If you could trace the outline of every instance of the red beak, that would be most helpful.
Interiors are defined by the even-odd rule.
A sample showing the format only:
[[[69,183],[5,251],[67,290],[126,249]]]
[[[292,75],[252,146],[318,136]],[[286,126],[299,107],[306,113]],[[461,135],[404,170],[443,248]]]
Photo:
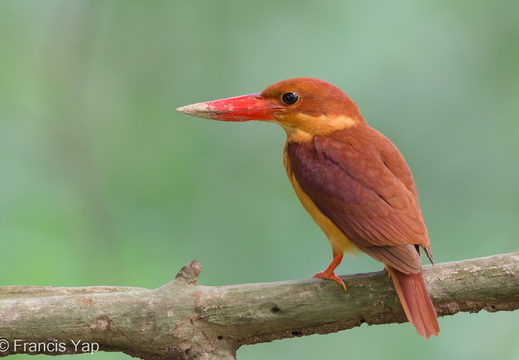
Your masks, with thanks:
[[[175,110],[193,116],[223,121],[233,121],[237,122],[253,120],[274,120],[273,112],[281,108],[279,108],[267,101],[258,94],[250,94],[241,96],[223,99],[183,106]]]

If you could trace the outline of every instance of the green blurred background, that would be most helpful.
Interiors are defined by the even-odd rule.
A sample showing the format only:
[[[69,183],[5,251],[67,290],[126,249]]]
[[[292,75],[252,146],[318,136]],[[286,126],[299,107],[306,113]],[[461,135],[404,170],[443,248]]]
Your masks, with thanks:
[[[402,151],[414,172],[437,263],[517,251],[519,227],[519,1],[269,1],[34,1],[1,1],[0,6],[0,236],[3,257],[0,263],[1,285],[43,285],[66,286],[121,285],[155,288],[169,281],[184,264],[195,258],[205,267],[199,283],[213,285],[304,279],[325,268],[332,256],[327,241],[299,204],[285,176],[281,158],[285,132],[273,125],[260,123],[228,124],[190,117],[174,112],[177,107],[195,102],[261,91],[265,86],[288,77],[307,76],[325,79],[344,89],[360,107],[368,123],[388,136]],[[238,351],[238,359],[306,359],[327,358],[386,359],[519,359],[519,313],[484,313],[440,318],[441,336],[424,341],[409,324],[362,327],[336,334],[295,339],[244,347]],[[344,261],[337,273],[375,272],[383,267],[365,255]],[[99,353],[88,359],[128,359],[127,355]]]

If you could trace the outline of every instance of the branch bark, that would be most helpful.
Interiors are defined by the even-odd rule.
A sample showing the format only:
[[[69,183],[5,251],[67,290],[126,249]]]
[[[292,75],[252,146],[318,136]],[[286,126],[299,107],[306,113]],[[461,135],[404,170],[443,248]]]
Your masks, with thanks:
[[[183,268],[173,281],[157,289],[121,287],[97,287],[65,288],[22,286],[0,287],[0,357],[18,353],[43,353],[55,355],[98,351],[119,351],[144,359],[235,359],[236,350],[242,345],[313,334],[324,334],[352,328],[364,324],[403,323],[406,319],[393,287],[385,272],[351,275],[342,277],[349,289],[345,292],[333,282],[317,279],[224,286],[201,286],[196,283],[202,267],[195,260]],[[500,311],[512,311],[519,308],[519,252],[423,267],[424,277],[439,316],[453,315],[459,312]]]

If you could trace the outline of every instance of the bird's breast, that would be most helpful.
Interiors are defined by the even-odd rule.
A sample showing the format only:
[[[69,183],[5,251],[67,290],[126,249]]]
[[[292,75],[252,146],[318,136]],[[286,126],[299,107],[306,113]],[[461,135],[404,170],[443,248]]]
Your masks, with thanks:
[[[293,187],[298,198],[303,206],[312,218],[325,234],[330,242],[334,256],[338,254],[342,254],[346,252],[353,254],[358,250],[355,246],[337,226],[317,208],[315,204],[307,194],[303,191],[296,178],[292,169],[289,155],[287,149],[289,143],[287,142],[284,152],[283,161],[289,180]],[[291,144],[294,146],[299,146],[296,144]]]

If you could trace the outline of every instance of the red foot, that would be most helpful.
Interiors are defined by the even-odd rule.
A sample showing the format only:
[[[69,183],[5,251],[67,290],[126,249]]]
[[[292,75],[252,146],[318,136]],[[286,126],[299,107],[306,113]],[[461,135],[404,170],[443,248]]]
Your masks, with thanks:
[[[347,291],[347,288],[343,281],[333,272],[332,273],[328,273],[325,271],[321,272],[320,272],[314,275],[313,278],[320,278],[325,279],[332,280],[336,282],[343,287],[344,291]]]
[[[335,268],[339,265],[342,260],[343,256],[341,253],[340,255],[336,255],[328,267],[325,271],[320,272],[313,276],[315,278],[319,278],[332,280],[334,281],[343,287],[344,291],[348,290],[347,289],[346,286],[342,280],[334,273]]]

